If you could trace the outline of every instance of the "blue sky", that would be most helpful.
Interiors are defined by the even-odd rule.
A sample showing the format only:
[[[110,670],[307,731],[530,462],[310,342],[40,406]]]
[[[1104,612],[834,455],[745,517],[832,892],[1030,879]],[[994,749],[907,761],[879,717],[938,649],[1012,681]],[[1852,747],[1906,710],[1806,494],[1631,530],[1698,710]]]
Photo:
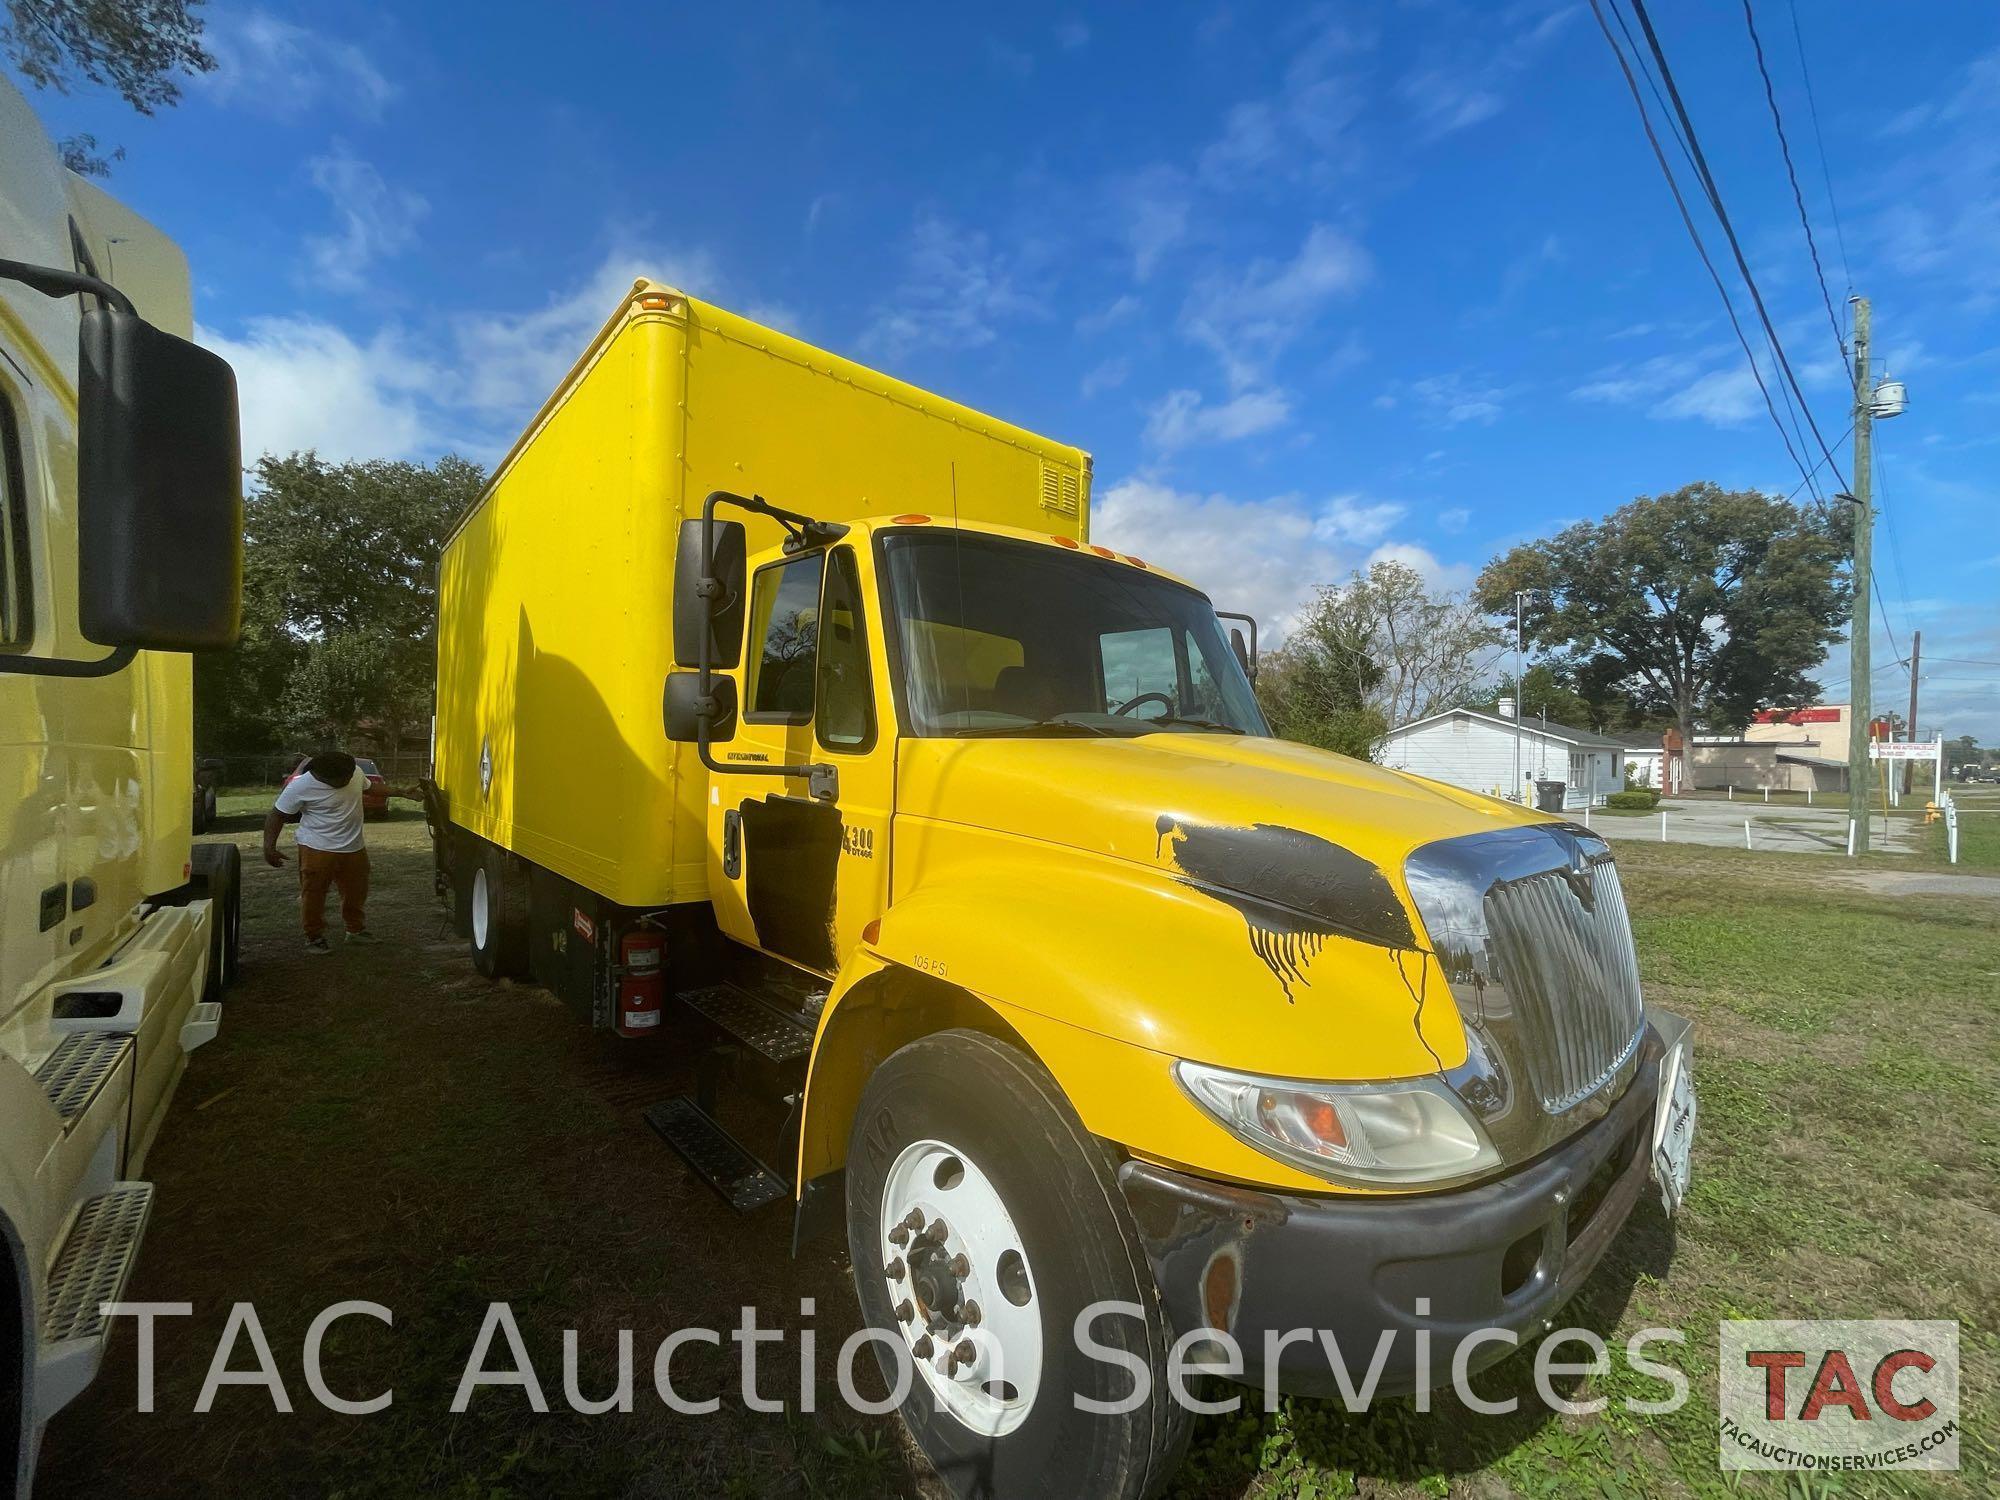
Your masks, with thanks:
[[[1455,586],[1504,546],[1698,478],[1789,492],[1799,483],[1641,137],[1629,97],[1587,5],[1538,0],[1516,4],[1059,6],[255,6],[212,0],[205,12],[220,68],[151,120],[94,90],[34,100],[55,135],[85,129],[128,149],[109,186],[180,239],[194,264],[201,336],[238,363],[249,444],[355,456],[498,455],[636,273],[655,275],[1095,453],[1098,536],[1189,574],[1218,600],[1281,624],[1312,591],[1377,555],[1401,556]],[[1878,429],[1885,517],[1876,547],[1890,630],[1876,629],[1877,703],[1904,704],[1910,631],[1924,631],[1924,698],[1946,730],[1999,740],[2000,589],[2000,288],[2000,10],[1973,4],[1901,7],[1798,0],[1840,227],[1835,235],[1786,0],[1757,0],[1757,15],[1837,308],[1851,283],[1874,298],[1878,360],[1910,384],[1910,412]],[[1843,377],[1736,0],[1687,0],[1656,9],[1669,57],[1785,344],[1829,439],[1846,427]],[[1845,697],[1845,651],[1822,674],[1831,697]]]

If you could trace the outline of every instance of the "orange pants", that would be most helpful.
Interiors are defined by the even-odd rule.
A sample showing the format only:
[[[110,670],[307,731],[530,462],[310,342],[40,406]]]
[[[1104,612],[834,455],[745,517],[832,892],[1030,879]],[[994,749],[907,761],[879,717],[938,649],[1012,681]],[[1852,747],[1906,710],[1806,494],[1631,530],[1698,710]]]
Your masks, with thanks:
[[[296,846],[304,935],[309,939],[322,937],[325,929],[325,905],[329,887],[338,888],[343,924],[349,934],[365,929],[364,908],[369,882],[369,860],[365,850],[335,853],[304,846]]]

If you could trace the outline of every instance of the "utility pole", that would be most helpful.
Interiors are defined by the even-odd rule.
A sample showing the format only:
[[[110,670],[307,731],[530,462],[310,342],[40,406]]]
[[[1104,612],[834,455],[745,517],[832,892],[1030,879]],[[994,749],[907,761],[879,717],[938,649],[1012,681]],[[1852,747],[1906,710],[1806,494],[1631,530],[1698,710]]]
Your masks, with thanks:
[[[1850,627],[1850,675],[1849,810],[1853,828],[1852,853],[1865,855],[1869,847],[1869,811],[1867,798],[1871,728],[1870,687],[1870,615],[1872,548],[1871,482],[1873,394],[1869,376],[1871,310],[1868,298],[1855,296],[1853,395],[1854,419],[1854,516],[1853,603]]]
[[[1918,740],[1918,675],[1920,659],[1921,630],[1912,630],[1912,655],[1909,660],[1910,682],[1909,707],[1906,725],[1906,739],[1914,743]],[[1914,760],[1905,760],[1905,781],[1904,792],[1914,796]],[[1933,798],[1942,789],[1938,787],[1933,789]]]
[[[1515,731],[1513,784],[1510,795],[1526,801],[1522,784],[1522,760],[1521,716],[1525,711],[1523,688],[1523,601],[1536,591],[1530,590],[1516,590],[1514,594],[1516,605],[1516,664],[1514,706]]]

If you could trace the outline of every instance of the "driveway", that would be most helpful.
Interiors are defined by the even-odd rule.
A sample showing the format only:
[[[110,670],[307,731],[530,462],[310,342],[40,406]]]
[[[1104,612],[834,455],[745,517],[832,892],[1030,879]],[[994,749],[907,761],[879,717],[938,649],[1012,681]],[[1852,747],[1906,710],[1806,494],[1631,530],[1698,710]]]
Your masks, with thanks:
[[[1749,825],[1749,847],[1778,852],[1846,854],[1848,821],[1845,808],[1769,806],[1747,799],[1737,802],[1667,800],[1653,813],[1637,817],[1613,814],[1601,809],[1591,811],[1588,826],[1608,839],[1662,840],[1661,812],[1666,818],[1664,842],[1745,848],[1745,825]],[[1884,853],[1915,853],[1922,847],[1922,821],[1912,817],[1876,817],[1872,819],[1871,848]]]

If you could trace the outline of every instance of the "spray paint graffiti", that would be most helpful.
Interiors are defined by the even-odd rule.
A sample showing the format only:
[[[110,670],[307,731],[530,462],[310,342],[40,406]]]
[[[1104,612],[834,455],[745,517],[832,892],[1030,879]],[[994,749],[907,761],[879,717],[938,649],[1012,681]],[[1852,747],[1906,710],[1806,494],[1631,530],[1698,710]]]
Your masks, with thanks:
[[[1376,866],[1335,843],[1301,830],[1266,824],[1235,828],[1186,823],[1164,813],[1156,821],[1156,857],[1170,857],[1184,884],[1234,908],[1245,920],[1252,951],[1278,981],[1288,1002],[1294,1002],[1293,986],[1309,983],[1304,972],[1329,936],[1338,935],[1400,951],[1419,947],[1408,916],[1394,889]]]

